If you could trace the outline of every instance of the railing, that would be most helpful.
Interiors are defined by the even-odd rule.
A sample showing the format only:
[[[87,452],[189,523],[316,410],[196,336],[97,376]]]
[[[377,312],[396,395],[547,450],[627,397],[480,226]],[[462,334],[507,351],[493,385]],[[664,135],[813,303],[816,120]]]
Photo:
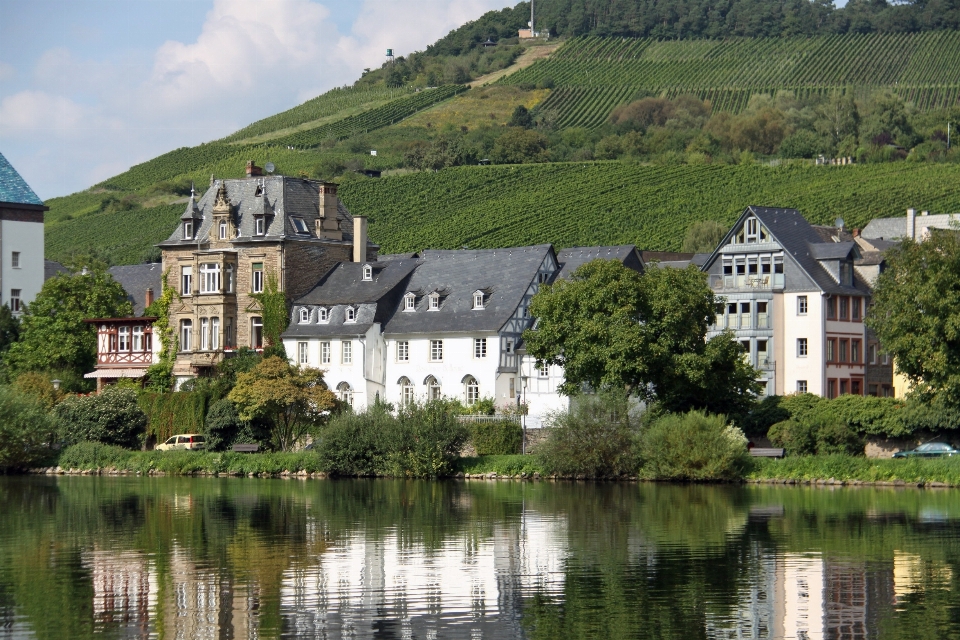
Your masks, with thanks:
[[[520,415],[459,415],[457,418],[459,422],[469,424],[509,421],[513,422],[520,423]]]
[[[151,364],[153,355],[149,350],[144,352],[118,352],[100,353],[97,360],[98,364]]]
[[[754,275],[736,275],[712,276],[712,289],[719,289],[738,290],[747,289],[755,290],[759,289],[762,290],[782,288],[784,285],[784,274],[776,274]]]

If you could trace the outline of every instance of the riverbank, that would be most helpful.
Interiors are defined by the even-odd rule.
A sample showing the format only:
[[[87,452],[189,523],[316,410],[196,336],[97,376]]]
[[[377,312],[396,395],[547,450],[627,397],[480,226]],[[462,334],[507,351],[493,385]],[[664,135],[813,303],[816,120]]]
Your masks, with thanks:
[[[158,451],[144,452],[88,443],[66,449],[54,465],[31,470],[40,474],[220,476],[324,478],[328,476],[319,456],[311,451],[282,453],[272,452],[248,454],[228,452]],[[833,455],[829,456],[800,456],[781,459],[752,459],[741,480],[748,483],[905,486],[960,487],[960,458],[892,460]],[[471,479],[587,479],[559,476],[544,467],[539,457],[530,455],[501,455],[459,458],[453,464],[453,477]],[[636,475],[620,479],[635,482]]]

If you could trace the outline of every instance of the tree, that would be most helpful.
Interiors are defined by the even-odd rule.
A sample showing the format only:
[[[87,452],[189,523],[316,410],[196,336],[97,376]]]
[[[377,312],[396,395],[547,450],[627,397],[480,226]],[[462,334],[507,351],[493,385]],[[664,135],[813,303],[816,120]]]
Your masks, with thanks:
[[[727,228],[714,220],[706,220],[691,224],[686,231],[682,246],[682,251],[690,253],[708,253],[713,251],[725,236],[727,232]]]
[[[706,342],[706,332],[716,304],[704,274],[695,269],[649,269],[643,276],[618,262],[598,260],[579,267],[570,278],[542,288],[532,301],[531,312],[538,320],[537,328],[524,333],[529,352],[539,361],[563,366],[565,378],[560,391],[573,396],[585,385],[599,390],[623,388],[647,401],[658,401],[666,411],[704,410],[729,415],[744,414],[753,403],[753,395],[759,391],[756,371],[746,363],[740,348],[727,332]]]
[[[538,162],[545,162],[548,158],[547,146],[549,142],[546,137],[535,131],[515,128],[503,134],[496,139],[490,158],[497,164],[514,164]]]
[[[518,105],[513,112],[509,121],[508,122],[508,126],[528,129],[533,126],[533,119],[527,108],[522,105]]]
[[[35,399],[22,393],[11,387],[3,386],[0,389],[0,470],[8,468],[27,468],[44,460],[49,454],[53,438],[53,431],[49,417],[44,407]]]
[[[76,272],[59,274],[46,281],[36,299],[27,306],[21,321],[20,339],[11,346],[6,356],[6,363],[14,374],[30,371],[43,371],[51,369],[69,369],[81,374],[91,370],[96,362],[96,328],[83,320],[91,318],[132,316],[133,309],[122,286],[109,275],[103,266]]]
[[[874,304],[866,320],[869,326],[874,329],[884,349],[894,357],[898,371],[906,376],[913,385],[913,393],[926,402],[938,401],[949,407],[960,408],[960,233],[955,230],[931,230],[931,236],[920,244],[908,239],[888,252],[886,270],[878,277],[873,296]]]
[[[14,316],[7,304],[3,304],[0,308],[0,355],[4,352],[18,339],[20,331],[20,322],[18,318]]]
[[[265,358],[250,370],[237,374],[237,383],[227,398],[235,403],[239,418],[246,421],[264,417],[272,422],[272,443],[279,449],[288,450],[297,444],[321,419],[329,410],[336,406],[335,396],[324,383],[322,370],[308,368],[300,369],[293,366],[284,358],[273,356]]]

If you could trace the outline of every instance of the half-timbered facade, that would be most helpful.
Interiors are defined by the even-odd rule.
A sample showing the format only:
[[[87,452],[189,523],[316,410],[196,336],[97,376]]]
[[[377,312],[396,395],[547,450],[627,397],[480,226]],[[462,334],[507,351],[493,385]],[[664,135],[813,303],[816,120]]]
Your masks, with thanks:
[[[335,184],[282,176],[252,176],[245,179],[212,181],[211,188],[198,200],[192,195],[175,233],[160,244],[167,281],[179,294],[169,316],[178,340],[178,353],[174,370],[178,383],[207,371],[238,346],[260,349],[264,346],[263,315],[256,295],[268,290],[272,280],[289,301],[306,294],[332,266],[343,261],[375,259],[377,247],[366,240],[366,220],[358,216],[355,220],[339,201]]]
[[[127,317],[125,318],[111,318],[89,319],[84,321],[95,326],[97,330],[97,360],[95,370],[83,377],[97,379],[97,390],[122,378],[143,378],[148,367],[158,361],[159,350],[153,335],[156,317]]]

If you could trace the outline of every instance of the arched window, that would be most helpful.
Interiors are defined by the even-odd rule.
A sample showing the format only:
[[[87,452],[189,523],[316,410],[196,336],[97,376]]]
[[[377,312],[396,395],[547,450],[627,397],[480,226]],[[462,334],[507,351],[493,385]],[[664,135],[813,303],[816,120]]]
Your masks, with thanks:
[[[480,310],[484,309],[484,292],[479,290],[473,293],[473,310]]]
[[[399,378],[398,383],[400,387],[401,404],[405,406],[413,403],[414,399],[414,385],[406,376]]]
[[[301,308],[299,311],[299,321],[301,324],[305,324],[309,323],[310,319],[310,312],[308,308]]]
[[[362,279],[365,281],[372,281],[372,267],[369,265],[364,265],[362,269]]]
[[[328,322],[329,320],[328,309],[321,307],[318,310],[318,322]]]
[[[352,407],[353,405],[353,391],[349,383],[344,381],[337,385],[337,393],[338,399]]]
[[[428,376],[424,382],[427,388],[427,399],[431,401],[441,399],[441,389],[439,381],[433,376]]]
[[[477,403],[480,399],[479,390],[479,384],[473,376],[468,375],[463,379],[465,399],[465,403],[469,406]]]
[[[356,308],[348,306],[345,310],[345,323],[352,323],[356,321]]]

